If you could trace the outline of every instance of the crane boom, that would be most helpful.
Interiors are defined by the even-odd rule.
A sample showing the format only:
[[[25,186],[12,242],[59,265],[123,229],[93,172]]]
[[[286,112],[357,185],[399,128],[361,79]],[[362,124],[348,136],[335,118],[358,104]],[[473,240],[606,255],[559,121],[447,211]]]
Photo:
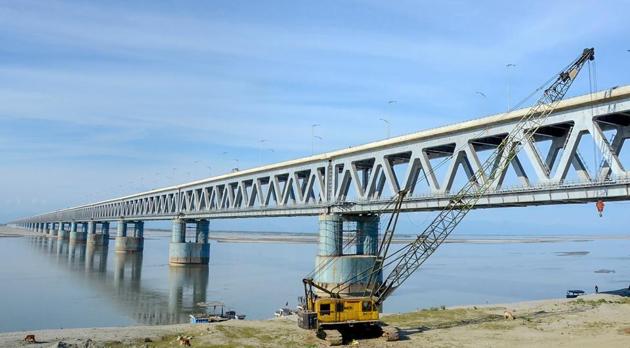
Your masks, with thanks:
[[[392,271],[381,284],[368,283],[368,290],[375,299],[376,305],[380,304],[429,258],[477,203],[481,197],[498,183],[507,170],[509,165],[516,156],[519,149],[523,144],[532,142],[534,135],[563,98],[576,77],[586,62],[594,59],[594,48],[588,48],[574,61],[563,70],[559,74],[555,81],[545,90],[543,94],[527,113],[521,117],[513,129],[502,141],[471,178],[449,201],[447,205],[435,218],[431,223],[415,240],[391,255],[387,256],[387,246],[377,261],[378,267],[393,265]],[[397,216],[400,212],[400,204],[396,204],[398,211],[391,213]],[[391,235],[387,235],[388,241],[384,238],[383,242],[391,242]],[[402,192],[403,199],[406,192]],[[370,289],[371,284],[375,286]]]

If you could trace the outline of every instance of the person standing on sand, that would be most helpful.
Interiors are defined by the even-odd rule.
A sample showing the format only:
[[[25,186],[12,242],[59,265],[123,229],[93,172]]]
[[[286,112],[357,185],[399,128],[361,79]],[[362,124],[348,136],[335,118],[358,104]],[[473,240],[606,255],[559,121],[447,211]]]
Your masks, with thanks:
[[[597,295],[598,291],[598,287],[599,286],[595,285],[595,292]]]

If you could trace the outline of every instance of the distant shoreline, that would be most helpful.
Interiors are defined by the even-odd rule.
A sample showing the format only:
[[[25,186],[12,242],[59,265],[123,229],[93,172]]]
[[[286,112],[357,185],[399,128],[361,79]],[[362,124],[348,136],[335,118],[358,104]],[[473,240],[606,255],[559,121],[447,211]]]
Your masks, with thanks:
[[[513,244],[536,243],[581,242],[589,242],[599,240],[630,240],[630,235],[558,235],[550,236],[528,235],[509,235],[457,234],[451,238],[446,240],[445,243],[462,244]],[[301,244],[318,244],[318,235],[314,233],[276,232],[234,231],[211,231],[209,237],[211,241],[222,243],[278,243]],[[0,237],[43,236],[43,234],[29,230],[12,228],[7,226],[0,226]],[[145,229],[145,236],[149,238],[154,237],[164,237],[171,234],[169,230],[161,229]],[[410,242],[416,237],[408,234],[401,234],[394,237],[393,244],[405,244]],[[115,231],[110,231],[110,238],[115,238]]]

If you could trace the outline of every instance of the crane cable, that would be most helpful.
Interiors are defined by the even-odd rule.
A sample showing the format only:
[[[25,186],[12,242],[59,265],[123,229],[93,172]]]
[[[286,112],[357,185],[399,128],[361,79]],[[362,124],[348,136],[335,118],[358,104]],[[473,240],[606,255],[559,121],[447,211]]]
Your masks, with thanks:
[[[520,107],[528,100],[552,82],[558,78],[558,74],[555,73],[546,81],[518,103],[507,112],[504,117],[515,110],[515,109]],[[401,252],[408,250],[414,243],[409,243],[386,257],[384,261],[390,259],[387,263],[384,262],[380,270],[382,270],[403,258],[405,254]],[[376,271],[374,271],[370,268],[363,271],[355,275],[344,282],[337,285],[334,289],[339,289],[338,293],[348,288],[352,283],[352,282],[362,278],[369,272],[369,277],[373,276]],[[459,152],[456,151],[444,160],[441,162],[445,162]],[[479,133],[482,134],[488,131],[490,127],[486,127]],[[573,64],[571,63],[561,70],[566,70]],[[423,177],[420,177],[417,183],[421,181]],[[460,149],[465,145],[461,145],[459,149]],[[430,171],[434,172],[433,167]],[[523,116],[523,118],[528,115],[527,114]]]

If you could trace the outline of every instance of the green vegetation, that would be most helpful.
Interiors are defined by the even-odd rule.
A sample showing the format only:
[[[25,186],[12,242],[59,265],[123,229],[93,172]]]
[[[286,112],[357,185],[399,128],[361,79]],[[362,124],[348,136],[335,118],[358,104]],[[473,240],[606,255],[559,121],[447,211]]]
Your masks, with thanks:
[[[494,308],[489,308],[484,310],[466,309],[462,308],[456,309],[450,309],[440,310],[436,308],[401,314],[391,315],[382,318],[388,324],[400,327],[413,328],[421,327],[427,329],[434,329],[447,328],[466,325],[477,324],[499,320],[503,318],[501,315],[490,313]]]

